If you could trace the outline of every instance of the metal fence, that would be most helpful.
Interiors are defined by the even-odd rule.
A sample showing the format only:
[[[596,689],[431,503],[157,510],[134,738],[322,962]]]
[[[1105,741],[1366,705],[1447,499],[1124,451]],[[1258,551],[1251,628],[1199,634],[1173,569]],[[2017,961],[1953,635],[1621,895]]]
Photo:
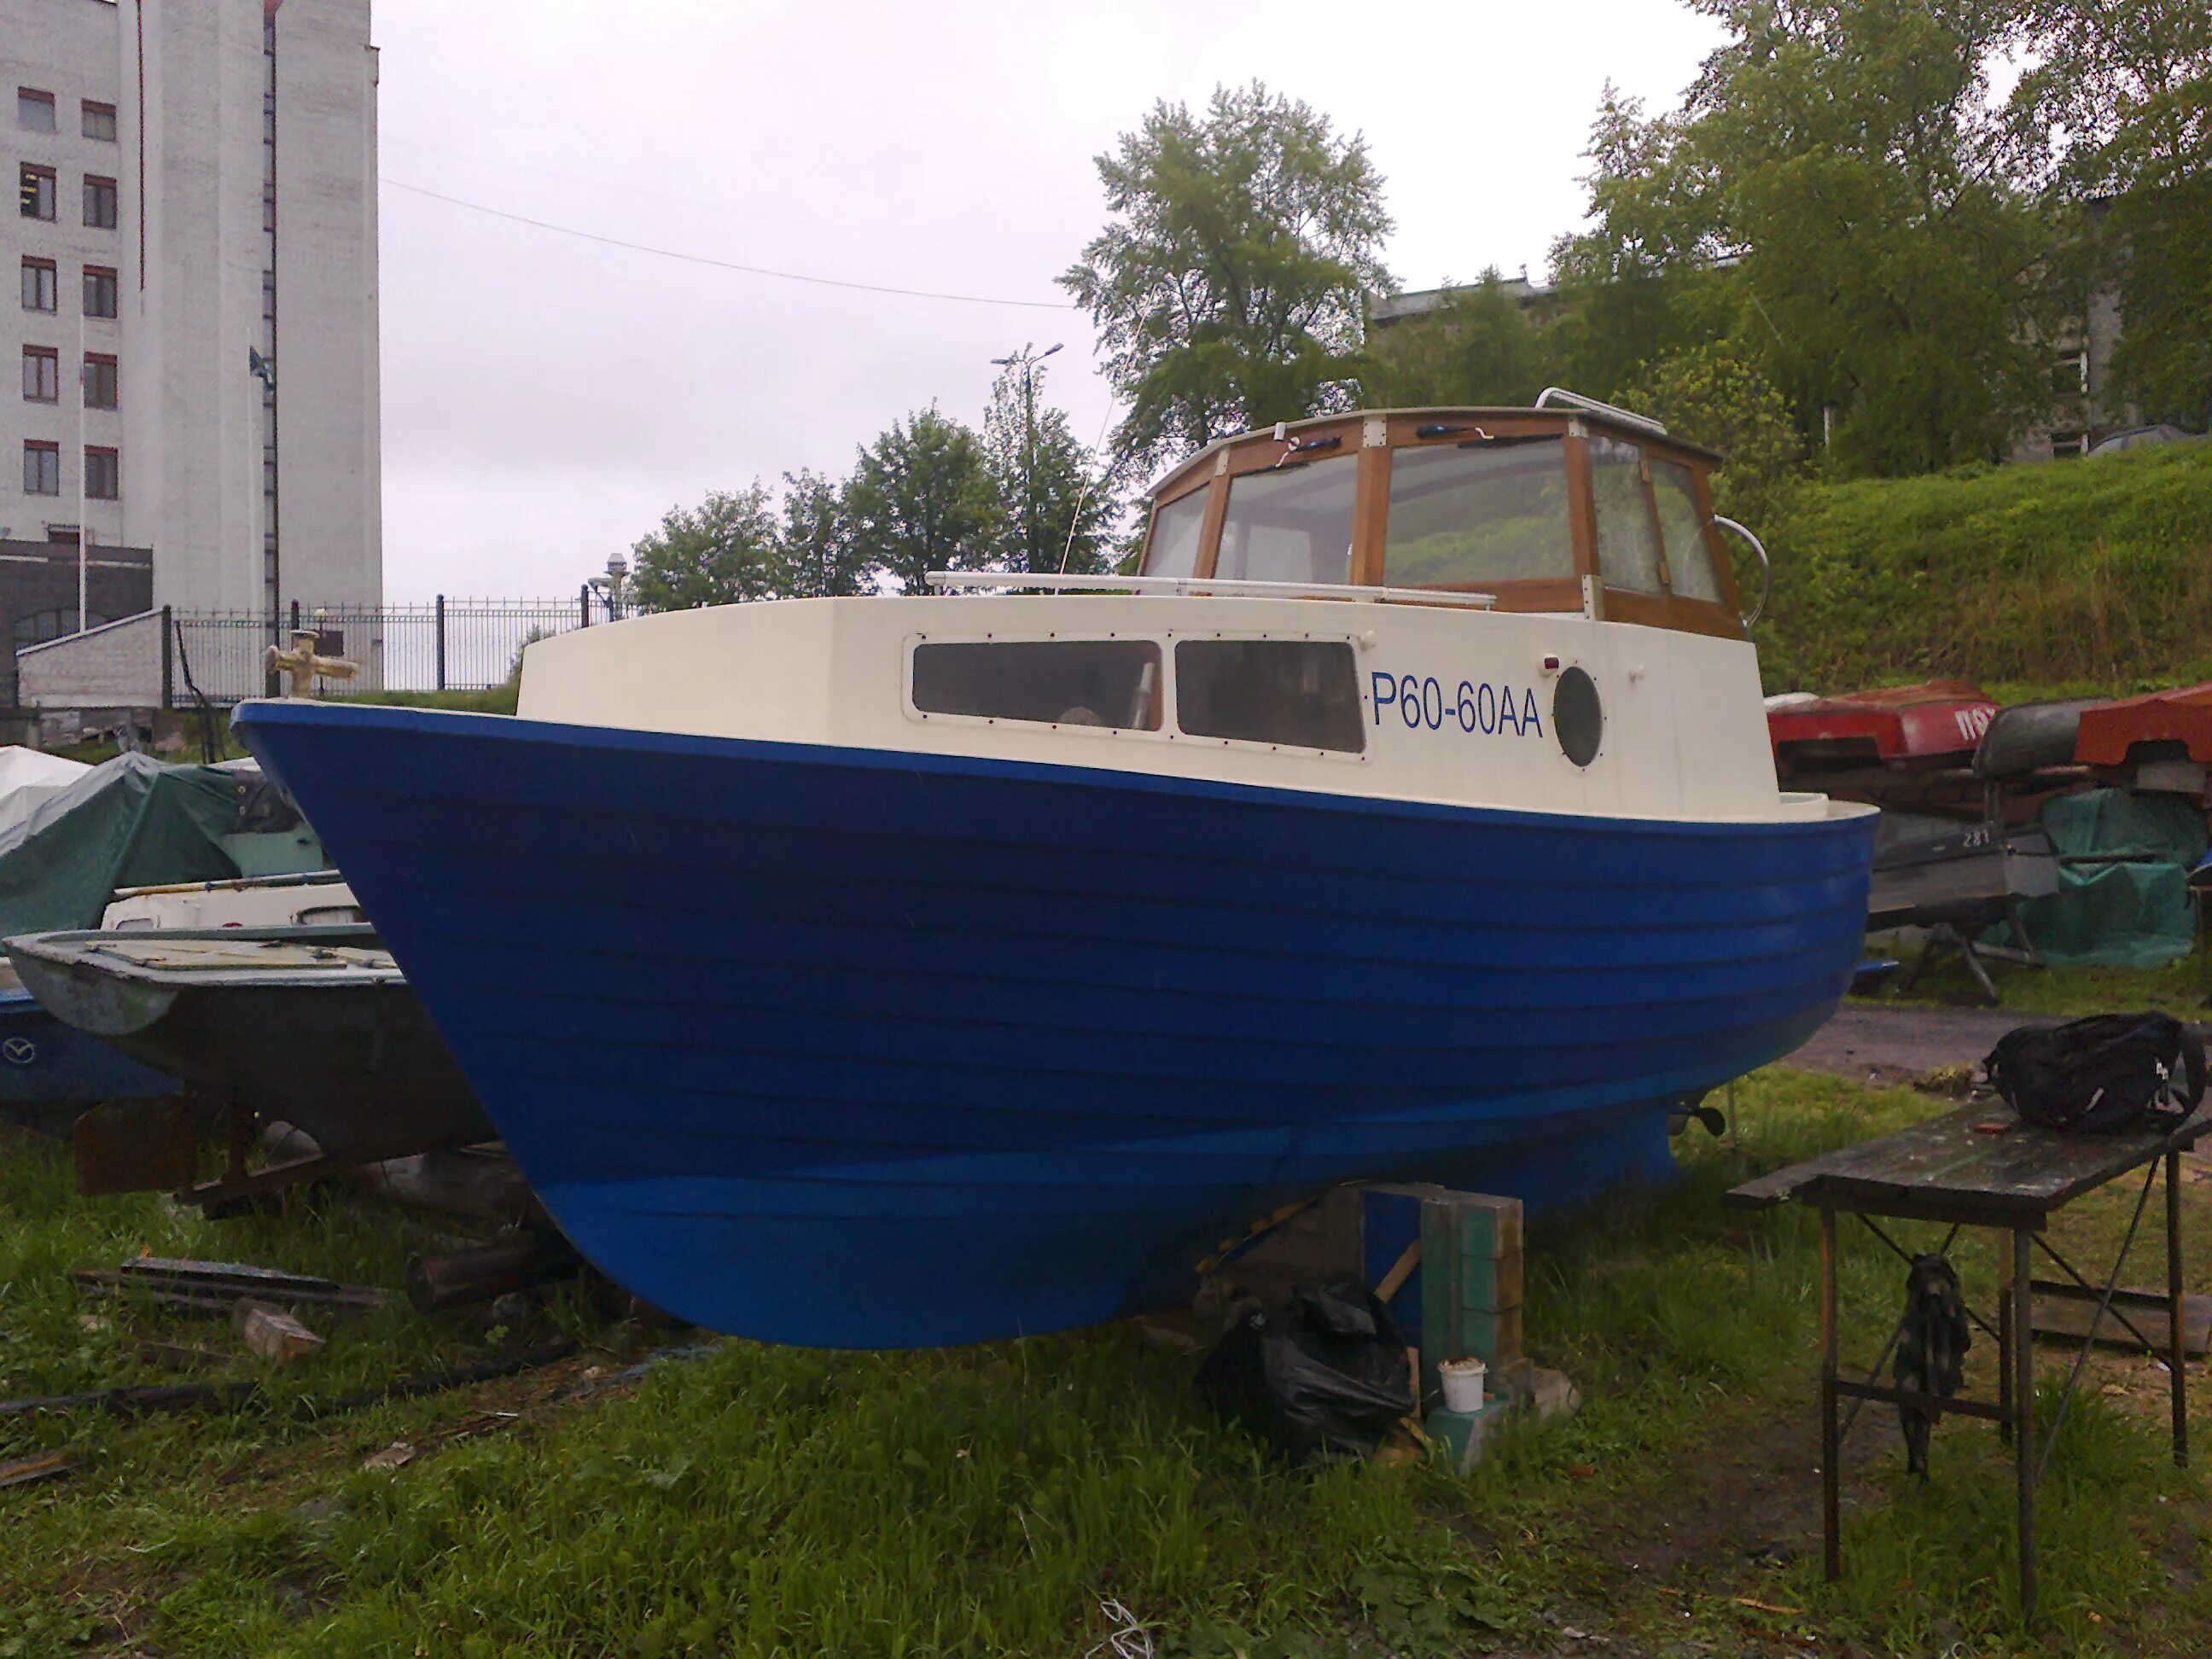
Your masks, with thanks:
[[[265,652],[270,644],[288,644],[293,632],[316,630],[319,654],[346,659],[358,665],[357,676],[331,690],[387,691],[480,690],[501,684],[516,671],[523,647],[532,641],[613,619],[605,595],[586,586],[572,600],[450,599],[441,595],[431,603],[368,610],[295,605],[281,613],[168,611],[168,657],[164,673],[165,701],[173,707],[191,704],[198,696],[225,705],[271,692]]]

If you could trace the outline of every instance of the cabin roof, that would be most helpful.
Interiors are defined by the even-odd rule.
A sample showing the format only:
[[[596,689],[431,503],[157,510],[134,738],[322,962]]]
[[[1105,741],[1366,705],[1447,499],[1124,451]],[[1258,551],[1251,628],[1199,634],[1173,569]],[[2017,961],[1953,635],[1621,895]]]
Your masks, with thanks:
[[[1575,419],[1641,445],[1656,444],[1719,466],[1726,459],[1718,452],[1669,434],[1662,435],[1649,426],[1586,408],[1484,405],[1440,405],[1344,410],[1281,423],[1285,434],[1296,434],[1375,416],[1503,417],[1555,422],[1562,431]],[[1273,423],[1216,440],[1182,460],[1158,479],[1146,493],[1148,498],[1157,496],[1189,477],[1224,450],[1249,443],[1273,441]]]

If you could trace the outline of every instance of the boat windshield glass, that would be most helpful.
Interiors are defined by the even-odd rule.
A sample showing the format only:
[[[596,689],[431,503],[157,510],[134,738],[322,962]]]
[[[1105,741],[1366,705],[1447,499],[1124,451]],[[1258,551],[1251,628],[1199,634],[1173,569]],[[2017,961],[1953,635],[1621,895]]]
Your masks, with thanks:
[[[1559,438],[1544,437],[1401,449],[1392,454],[1383,581],[1393,586],[1475,586],[1502,581],[1575,578],[1565,451]]]
[[[1204,485],[1155,508],[1144,567],[1145,574],[1164,576],[1188,576],[1194,574],[1208,491]]]
[[[1352,646],[1346,641],[1225,640],[1179,641],[1176,647],[1177,725],[1186,734],[1356,753],[1364,750],[1364,726]]]
[[[1718,603],[1722,596],[1690,469],[1680,463],[1655,459],[1651,463],[1652,488],[1658,514],[1672,591],[1680,597]]]
[[[1662,592],[1658,532],[1644,481],[1641,451],[1637,445],[1595,434],[1589,441],[1592,492],[1595,513],[1600,579],[1607,587],[1655,595]]]
[[[1349,581],[1356,474],[1353,457],[1344,456],[1235,476],[1231,479],[1226,514],[1220,538],[1215,574],[1219,577],[1305,583],[1342,584]]]
[[[911,692],[914,708],[922,713],[1121,729],[1157,730],[1161,726],[1161,648],[1158,643],[1139,639],[921,642],[914,648]]]

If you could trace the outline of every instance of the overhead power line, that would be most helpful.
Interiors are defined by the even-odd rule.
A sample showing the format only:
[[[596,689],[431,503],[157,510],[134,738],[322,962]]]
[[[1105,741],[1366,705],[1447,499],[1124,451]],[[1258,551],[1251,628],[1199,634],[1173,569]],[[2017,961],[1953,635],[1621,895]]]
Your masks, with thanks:
[[[1072,302],[1015,299],[931,290],[835,278],[760,266],[636,242],[526,216],[387,177],[380,181],[391,187],[507,221],[617,248],[744,274],[830,288],[935,301],[992,306],[1061,310],[1073,308]]]

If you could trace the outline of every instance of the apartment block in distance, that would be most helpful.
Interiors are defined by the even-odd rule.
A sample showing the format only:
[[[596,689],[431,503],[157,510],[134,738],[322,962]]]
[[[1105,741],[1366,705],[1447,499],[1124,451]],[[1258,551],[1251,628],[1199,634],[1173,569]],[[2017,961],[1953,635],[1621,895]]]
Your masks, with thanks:
[[[0,217],[0,266],[21,279],[18,301],[0,303],[21,361],[21,396],[0,398],[0,610],[8,611],[9,570],[62,554],[73,568],[79,524],[88,527],[95,566],[150,568],[149,604],[275,615],[289,606],[373,607],[381,603],[377,223],[377,59],[365,0],[0,0],[0,155],[15,186],[15,210]],[[73,604],[57,608],[10,617],[13,648],[78,628]],[[88,626],[132,598],[128,584],[100,582]]]

